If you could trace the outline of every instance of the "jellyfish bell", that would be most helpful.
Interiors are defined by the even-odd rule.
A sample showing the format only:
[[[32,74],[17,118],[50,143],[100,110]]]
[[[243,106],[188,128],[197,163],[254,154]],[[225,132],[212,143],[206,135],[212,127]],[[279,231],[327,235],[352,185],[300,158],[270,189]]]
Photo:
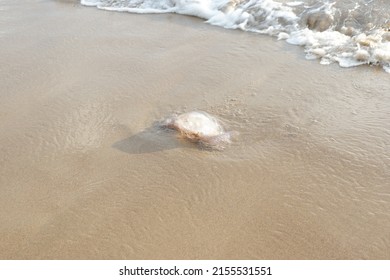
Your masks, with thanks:
[[[162,126],[178,131],[181,136],[192,142],[195,142],[207,147],[215,149],[222,150],[229,144],[231,143],[231,139],[233,135],[238,134],[235,132],[226,132],[218,120],[214,117],[205,112],[199,111],[194,111],[190,112],[177,115],[173,115],[163,121]]]

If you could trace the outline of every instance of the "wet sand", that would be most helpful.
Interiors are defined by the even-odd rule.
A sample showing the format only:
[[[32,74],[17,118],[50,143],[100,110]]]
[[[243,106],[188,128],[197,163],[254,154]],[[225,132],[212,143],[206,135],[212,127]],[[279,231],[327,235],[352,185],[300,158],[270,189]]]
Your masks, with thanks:
[[[335,65],[321,66],[318,62],[305,60],[300,49],[268,37],[210,26],[195,18],[176,15],[139,15],[101,11],[81,6],[76,1],[1,1],[0,20],[0,236],[0,259],[390,259],[390,76],[380,69],[369,67],[342,69]],[[203,110],[220,118],[228,129],[241,133],[229,148],[222,152],[203,150],[178,138],[172,133],[156,129],[154,123],[176,111],[183,112],[191,110]]]

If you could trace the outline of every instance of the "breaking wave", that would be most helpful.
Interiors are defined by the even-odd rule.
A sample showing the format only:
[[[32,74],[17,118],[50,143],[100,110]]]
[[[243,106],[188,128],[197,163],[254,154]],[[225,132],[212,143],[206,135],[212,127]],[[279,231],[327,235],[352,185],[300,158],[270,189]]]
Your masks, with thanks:
[[[295,1],[251,0],[81,0],[81,4],[88,6],[95,6],[100,9],[138,13],[175,13],[194,16],[205,19],[207,23],[228,28],[254,32],[274,36],[291,44],[302,46],[305,51],[307,59],[319,59],[320,63],[325,65],[336,62],[342,67],[350,67],[367,64],[381,66],[386,72],[390,73],[390,2],[370,0],[346,1],[331,1],[317,0]]]

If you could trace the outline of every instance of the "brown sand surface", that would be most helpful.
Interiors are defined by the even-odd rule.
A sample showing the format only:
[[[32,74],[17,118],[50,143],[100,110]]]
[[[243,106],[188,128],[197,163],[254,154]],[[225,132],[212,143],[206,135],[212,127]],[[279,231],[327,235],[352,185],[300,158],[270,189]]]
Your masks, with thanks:
[[[390,76],[380,69],[369,67],[342,69],[335,65],[321,66],[318,62],[305,60],[301,49],[264,36],[210,26],[195,18],[176,15],[140,15],[110,12],[84,7],[73,1],[22,1],[0,0],[0,247],[0,259],[390,259]],[[175,134],[157,129],[154,123],[176,111],[203,110],[220,118],[228,130],[240,132],[232,145],[222,152],[205,150],[177,138]]]

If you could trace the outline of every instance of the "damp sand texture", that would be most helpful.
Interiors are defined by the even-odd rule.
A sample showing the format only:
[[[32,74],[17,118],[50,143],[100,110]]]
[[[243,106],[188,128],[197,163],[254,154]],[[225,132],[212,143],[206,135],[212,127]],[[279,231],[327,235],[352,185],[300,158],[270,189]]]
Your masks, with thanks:
[[[20,1],[0,0],[0,58],[0,259],[390,259],[390,89],[389,76],[382,69],[365,66],[343,69],[336,65],[324,66],[304,58],[300,49],[270,37],[207,25],[201,19],[171,14],[147,15],[108,12],[82,6],[76,1]],[[223,152],[203,150],[170,134],[155,129],[153,124],[172,113],[201,110],[218,117],[228,130],[240,132],[239,137]]]

